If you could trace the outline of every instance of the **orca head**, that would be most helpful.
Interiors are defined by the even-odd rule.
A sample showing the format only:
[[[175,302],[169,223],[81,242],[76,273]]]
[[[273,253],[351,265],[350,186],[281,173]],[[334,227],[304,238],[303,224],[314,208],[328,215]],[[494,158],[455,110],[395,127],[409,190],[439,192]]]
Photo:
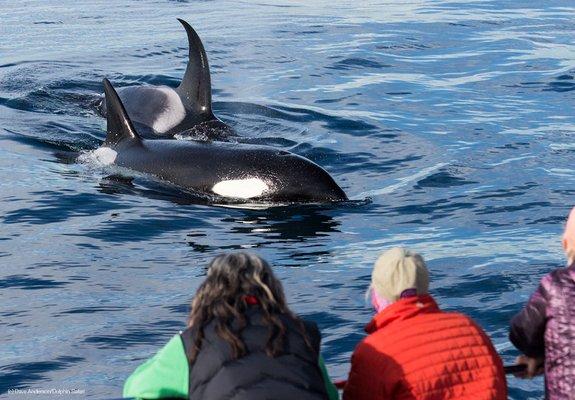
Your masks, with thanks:
[[[245,170],[239,169],[233,174],[223,178],[215,179],[210,191],[222,197],[248,201],[255,201],[294,202],[298,203],[339,202],[348,200],[347,196],[330,175],[320,166],[308,159],[288,151],[265,147],[257,147],[249,157],[242,156],[242,160],[247,163]],[[258,165],[253,169],[249,167],[252,160]]]
[[[325,169],[307,158],[284,150],[276,152],[276,156],[280,157],[283,161],[278,164],[279,168],[276,168],[273,173],[275,183],[274,187],[275,191],[274,196],[281,200],[301,202],[334,202],[347,201],[348,198],[346,194]]]

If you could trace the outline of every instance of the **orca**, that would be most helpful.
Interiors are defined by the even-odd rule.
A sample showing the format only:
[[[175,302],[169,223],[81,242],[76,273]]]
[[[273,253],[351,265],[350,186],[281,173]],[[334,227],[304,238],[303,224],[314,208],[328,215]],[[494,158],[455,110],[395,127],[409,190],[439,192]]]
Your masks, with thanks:
[[[119,96],[109,81],[103,79],[107,110],[107,136],[103,144],[92,153],[103,164],[123,167],[152,176],[192,192],[213,196],[215,202],[280,202],[284,203],[303,202],[334,202],[347,200],[346,194],[326,171],[308,159],[284,150],[279,150],[272,147],[212,141],[157,139],[152,140],[143,138],[138,134],[123,105]]]
[[[216,117],[212,112],[211,80],[207,54],[199,36],[193,28],[185,21],[178,18],[179,22],[183,25],[187,33],[189,46],[188,63],[184,76],[179,86],[175,89],[167,86],[129,86],[118,89],[119,95],[134,124],[141,135],[147,138],[170,138],[177,134],[183,136],[206,140],[225,140],[234,134],[231,128]],[[104,98],[99,109],[103,116],[106,116],[106,99]]]

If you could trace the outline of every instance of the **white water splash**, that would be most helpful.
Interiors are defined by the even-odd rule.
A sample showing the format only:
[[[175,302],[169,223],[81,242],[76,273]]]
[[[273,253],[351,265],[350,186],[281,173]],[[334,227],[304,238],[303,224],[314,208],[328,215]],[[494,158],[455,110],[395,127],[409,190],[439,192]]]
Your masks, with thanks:
[[[117,157],[118,153],[114,150],[108,147],[101,147],[97,149],[89,152],[82,153],[78,158],[79,162],[101,167],[113,165]]]

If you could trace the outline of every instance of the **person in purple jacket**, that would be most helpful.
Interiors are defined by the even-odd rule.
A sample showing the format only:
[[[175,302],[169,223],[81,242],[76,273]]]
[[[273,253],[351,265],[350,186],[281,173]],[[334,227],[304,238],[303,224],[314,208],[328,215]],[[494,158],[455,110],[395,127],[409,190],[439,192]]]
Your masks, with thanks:
[[[563,245],[567,258],[567,267],[557,269],[543,277],[537,290],[531,297],[526,305],[511,321],[509,337],[512,343],[524,354],[517,358],[517,363],[526,365],[525,373],[515,375],[524,378],[530,378],[545,373],[546,399],[575,399],[575,207],[570,212],[563,237]]]

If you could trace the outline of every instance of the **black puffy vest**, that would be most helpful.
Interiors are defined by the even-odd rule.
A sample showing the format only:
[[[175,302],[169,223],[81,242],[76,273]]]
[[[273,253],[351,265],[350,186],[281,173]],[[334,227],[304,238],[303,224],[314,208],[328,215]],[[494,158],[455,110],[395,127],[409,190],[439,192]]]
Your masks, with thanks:
[[[320,342],[321,338],[317,327],[314,323],[304,322],[306,331],[313,348],[312,352],[306,345],[293,320],[286,316],[281,318],[287,329],[287,334],[283,353],[276,357],[269,357],[265,352],[269,331],[262,323],[262,317],[258,306],[249,306],[246,313],[247,325],[241,335],[247,350],[247,355],[234,360],[230,345],[216,334],[214,321],[205,327],[201,349],[194,363],[189,366],[189,398],[196,400],[324,400],[328,398],[318,362]],[[188,360],[195,338],[195,330],[188,327],[181,335]]]

